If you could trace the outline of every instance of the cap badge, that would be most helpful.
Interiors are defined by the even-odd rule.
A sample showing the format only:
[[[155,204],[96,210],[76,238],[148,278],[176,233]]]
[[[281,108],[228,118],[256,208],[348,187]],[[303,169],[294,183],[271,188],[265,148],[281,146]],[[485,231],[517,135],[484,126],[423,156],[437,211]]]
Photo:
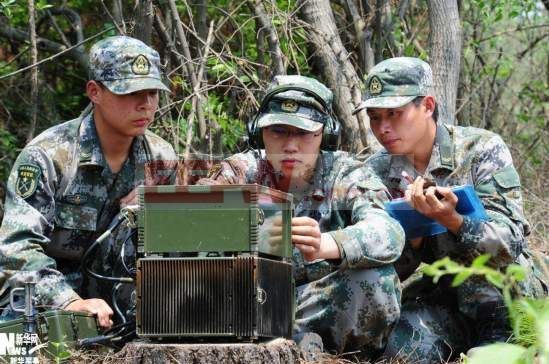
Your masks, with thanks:
[[[132,64],[132,71],[134,74],[141,75],[145,75],[149,74],[150,68],[150,64],[148,60],[144,55],[140,54],[134,60]]]
[[[284,100],[281,105],[281,109],[286,112],[294,113],[295,112],[298,110],[298,103],[292,100]]]
[[[370,81],[369,86],[369,91],[371,95],[378,95],[382,92],[383,88],[381,82],[377,76],[373,76]]]

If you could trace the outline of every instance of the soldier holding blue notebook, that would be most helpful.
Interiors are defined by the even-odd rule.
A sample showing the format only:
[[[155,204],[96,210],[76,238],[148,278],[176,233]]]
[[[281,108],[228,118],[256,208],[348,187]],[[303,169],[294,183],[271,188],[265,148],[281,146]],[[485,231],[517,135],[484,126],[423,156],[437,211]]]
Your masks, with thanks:
[[[357,110],[367,109],[373,133],[384,148],[365,162],[376,171],[394,198],[404,197],[413,208],[447,228],[448,233],[408,240],[403,254],[395,265],[402,281],[411,275],[421,262],[430,263],[447,256],[463,264],[470,264],[476,256],[487,253],[491,254],[490,265],[503,268],[514,262],[527,268],[528,280],[521,282],[520,293],[533,296],[544,294],[544,285],[537,279],[525,238],[531,230],[523,212],[520,181],[507,146],[497,134],[478,128],[447,125],[437,121],[437,105],[432,88],[432,73],[429,65],[417,58],[400,57],[386,60],[373,67],[366,80],[367,89],[364,100]],[[479,277],[471,278],[457,288],[450,287],[450,278],[433,285],[427,276],[404,289],[401,318],[390,337],[385,355],[421,363],[439,362],[471,347],[507,339],[510,333],[501,291]],[[459,214],[455,209],[458,199],[449,187],[471,184],[487,212],[488,221]]]

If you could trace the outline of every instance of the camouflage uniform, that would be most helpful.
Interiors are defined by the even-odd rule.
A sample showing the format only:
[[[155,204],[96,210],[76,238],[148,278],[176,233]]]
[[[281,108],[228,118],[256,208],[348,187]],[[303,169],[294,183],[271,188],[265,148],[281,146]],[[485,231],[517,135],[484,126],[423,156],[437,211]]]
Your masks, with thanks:
[[[293,256],[294,277],[297,287],[297,308],[294,332],[297,336],[305,332],[319,333],[326,348],[340,352],[347,350],[364,350],[368,353],[382,349],[386,342],[387,336],[399,316],[400,296],[400,285],[392,264],[399,257],[403,244],[403,233],[398,223],[387,215],[382,206],[389,199],[386,189],[372,172],[343,152],[320,151],[308,188],[300,193],[294,193],[295,204],[294,217],[306,216],[318,221],[322,234],[329,234],[338,245],[341,255],[341,260],[321,260],[306,262],[299,251],[294,247]],[[232,184],[256,183],[277,189],[277,173],[266,159],[263,150],[253,150],[227,158],[212,170],[209,178],[201,180],[200,184],[214,183]],[[289,111],[292,118],[287,118],[277,105],[273,105],[280,123],[318,130],[309,120],[299,120]],[[294,101],[298,99],[295,91],[278,95],[283,99]],[[323,90],[331,97],[331,92],[321,84]]]
[[[429,164],[423,177],[431,178],[440,186],[473,185],[489,216],[489,221],[482,221],[463,216],[463,224],[457,234],[447,233],[424,238],[421,248],[416,250],[407,244],[395,267],[402,281],[412,274],[421,262],[431,263],[446,256],[468,266],[477,255],[488,253],[492,255],[490,264],[501,269],[514,262],[527,268],[529,278],[520,284],[520,290],[523,294],[536,296],[544,294],[541,281],[536,278],[537,272],[532,263],[525,238],[530,229],[523,212],[519,177],[513,165],[511,155],[506,145],[498,135],[482,129],[446,125],[439,123]],[[455,288],[450,287],[450,278],[441,280],[438,284],[432,284],[430,278],[416,281],[404,289],[401,318],[390,338],[385,355],[421,363],[438,362],[473,345],[482,328],[479,324],[502,318],[497,315],[505,315],[502,296],[499,290],[484,280],[476,277]],[[400,74],[418,72],[415,81],[420,87],[407,95],[398,94],[398,98],[409,97],[408,103],[423,92],[428,92],[431,76],[430,69],[426,63],[410,58],[395,58],[381,63],[372,70],[367,81],[371,83],[373,77],[378,77],[383,90],[374,96],[370,90],[366,97],[366,107],[391,108],[390,96],[398,87],[391,89],[397,79],[404,83],[403,77],[387,78],[378,71],[389,72],[397,68]],[[405,155],[391,155],[385,149],[368,158],[366,164],[374,170],[388,188],[393,198],[403,197],[407,186],[401,174],[403,170],[415,179],[419,174]],[[388,97],[380,97],[379,107],[376,101],[379,95]]]
[[[6,210],[0,231],[0,293],[4,305],[10,289],[30,278],[36,282],[36,305],[64,308],[75,299],[97,297],[92,282],[87,282],[80,269],[82,255],[85,250],[109,225],[119,210],[119,200],[145,181],[144,165],[149,162],[176,161],[176,156],[172,147],[164,140],[150,132],[134,138],[128,158],[118,173],[112,173],[102,152],[92,112],[46,130],[29,143],[19,155],[14,165],[7,184]],[[98,43],[91,51],[91,74],[94,79],[100,79],[106,87],[115,87],[118,94],[131,92],[142,89],[166,89],[165,85],[159,86],[158,54],[141,42],[127,37],[112,37]],[[128,57],[133,54],[134,59],[144,58],[151,73],[151,78],[139,73],[137,89],[128,70],[132,68],[131,62],[121,66],[120,57]],[[155,176],[155,180],[147,183],[172,183],[175,179],[175,167],[164,170],[164,176]],[[108,79],[97,77],[98,68],[105,70],[116,68]],[[93,51],[98,47],[116,54],[101,62],[102,53]],[[122,82],[129,86],[125,91],[115,77],[126,77]],[[7,309],[3,318],[8,320],[11,314]]]

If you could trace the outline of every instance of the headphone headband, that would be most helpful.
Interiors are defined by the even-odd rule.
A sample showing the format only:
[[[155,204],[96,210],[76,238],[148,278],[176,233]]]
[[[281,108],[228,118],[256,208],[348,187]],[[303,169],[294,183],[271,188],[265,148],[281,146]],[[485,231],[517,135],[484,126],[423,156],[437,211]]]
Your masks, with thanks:
[[[329,115],[331,114],[331,107],[328,106],[326,102],[322,97],[312,90],[308,88],[299,86],[289,85],[280,85],[275,87],[267,93],[265,95],[262,102],[260,107],[259,112],[261,112],[267,107],[269,102],[275,95],[289,91],[300,91],[307,94],[311,96],[324,108],[323,112]]]
[[[339,142],[340,125],[335,116],[331,107],[329,107],[325,100],[313,90],[309,88],[296,85],[280,85],[276,86],[266,93],[262,101],[258,111],[252,121],[248,122],[248,140],[250,145],[254,148],[262,148],[263,144],[260,130],[257,125],[260,115],[264,113],[264,112],[275,95],[289,91],[300,91],[312,97],[324,108],[323,113],[327,115],[329,120],[324,123],[323,141],[321,147],[327,150],[337,150]],[[327,124],[331,121],[331,125]]]

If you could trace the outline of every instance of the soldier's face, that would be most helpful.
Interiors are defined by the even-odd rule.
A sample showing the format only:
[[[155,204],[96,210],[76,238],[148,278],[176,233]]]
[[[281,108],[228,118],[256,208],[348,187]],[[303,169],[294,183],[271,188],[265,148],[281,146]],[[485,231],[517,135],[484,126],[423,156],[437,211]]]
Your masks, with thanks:
[[[284,125],[274,125],[270,127],[263,128],[262,132],[266,155],[267,158],[275,170],[282,172],[284,176],[301,177],[308,176],[310,171],[314,168],[320,151],[320,147],[322,140],[322,129],[316,132],[309,132],[292,126]]]
[[[434,108],[426,107],[423,102],[417,106],[413,103],[397,108],[371,108],[367,110],[370,121],[371,129],[377,139],[389,153],[412,156],[419,150],[423,150],[426,145],[432,146],[434,140],[431,140],[432,128],[437,128],[432,118],[432,111]]]
[[[88,86],[88,95],[94,104],[94,108],[96,124],[101,124],[105,131],[127,137],[133,137],[144,134],[147,128],[153,120],[158,104],[159,99],[157,90],[144,90],[124,95],[117,95],[111,92],[105,87],[93,81],[89,81]],[[90,87],[91,82],[96,83]]]

